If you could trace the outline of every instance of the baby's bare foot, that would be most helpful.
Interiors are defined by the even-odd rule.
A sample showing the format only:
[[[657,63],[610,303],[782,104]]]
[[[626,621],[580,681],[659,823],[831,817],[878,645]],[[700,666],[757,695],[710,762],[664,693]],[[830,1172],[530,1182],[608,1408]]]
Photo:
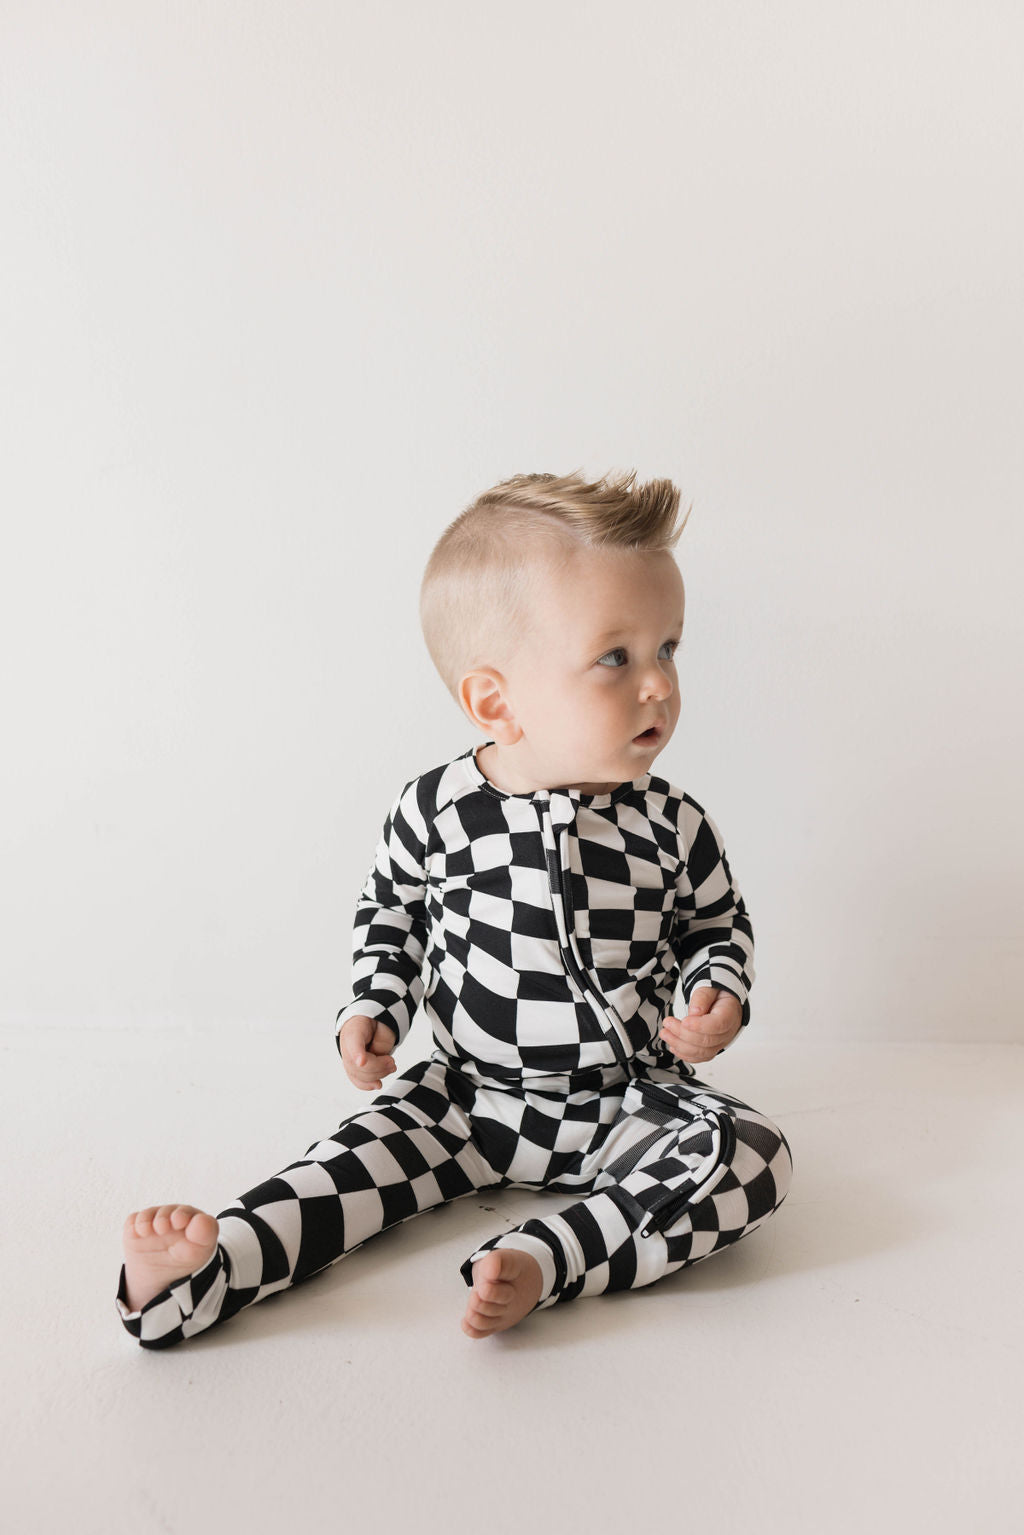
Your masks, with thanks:
[[[539,1263],[531,1254],[513,1248],[498,1248],[490,1251],[473,1264],[473,1287],[462,1322],[462,1328],[471,1338],[479,1338],[514,1326],[535,1307],[540,1298],[543,1280]]]
[[[210,1259],[216,1246],[219,1224],[214,1217],[187,1204],[167,1204],[147,1208],[127,1216],[123,1229],[124,1258],[127,1298],[130,1309],[136,1311],[176,1280],[196,1272]]]

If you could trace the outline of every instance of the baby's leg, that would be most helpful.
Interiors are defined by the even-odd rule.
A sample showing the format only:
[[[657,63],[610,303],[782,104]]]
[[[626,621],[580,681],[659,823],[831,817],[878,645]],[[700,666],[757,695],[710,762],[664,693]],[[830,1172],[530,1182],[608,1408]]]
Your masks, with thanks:
[[[739,1101],[692,1078],[682,1085],[635,1081],[626,1093],[621,1113],[599,1152],[600,1165],[588,1186],[597,1191],[551,1217],[533,1219],[480,1245],[460,1269],[467,1285],[474,1284],[483,1256],[505,1248],[534,1255],[543,1274],[537,1310],[578,1297],[646,1285],[729,1246],[762,1225],[782,1203],[790,1186],[792,1163],[787,1140],[771,1121]]]
[[[367,1110],[348,1116],[333,1135],[310,1146],[302,1159],[241,1196],[214,1218],[186,1204],[152,1207],[129,1218],[125,1230],[125,1256],[117,1296],[117,1310],[126,1329],[145,1347],[164,1348],[228,1319],[243,1308],[309,1278],[361,1246],[371,1236],[428,1209],[501,1181],[471,1141],[470,1121],[448,1092],[449,1072],[430,1059],[391,1079]]]

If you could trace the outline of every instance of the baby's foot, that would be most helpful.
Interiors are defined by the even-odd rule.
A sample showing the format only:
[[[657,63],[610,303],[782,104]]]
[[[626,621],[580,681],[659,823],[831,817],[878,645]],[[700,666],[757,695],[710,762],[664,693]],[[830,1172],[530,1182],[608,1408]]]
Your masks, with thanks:
[[[167,1204],[147,1208],[127,1216],[123,1229],[124,1258],[127,1298],[130,1309],[136,1311],[176,1280],[196,1272],[210,1259],[216,1247],[219,1225],[214,1217],[187,1204]]]
[[[479,1338],[514,1326],[535,1307],[540,1298],[543,1280],[539,1262],[530,1254],[514,1248],[500,1248],[491,1250],[473,1264],[473,1287],[462,1322],[462,1328],[471,1338]]]

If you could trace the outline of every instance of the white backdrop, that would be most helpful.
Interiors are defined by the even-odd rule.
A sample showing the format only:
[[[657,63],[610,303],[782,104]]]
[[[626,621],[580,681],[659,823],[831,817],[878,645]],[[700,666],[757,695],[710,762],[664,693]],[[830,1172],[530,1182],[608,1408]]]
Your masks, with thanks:
[[[323,1031],[326,1053],[347,988],[352,911],[390,801],[405,781],[477,741],[433,671],[417,625],[418,580],[433,541],[479,490],[516,472],[627,469],[674,478],[693,511],[677,550],[688,593],[680,729],[654,767],[704,804],[720,825],[759,939],[752,1027],[781,1037],[934,1040],[1019,1038],[1021,923],[1021,366],[1024,335],[1020,8],[947,4],[427,3],[24,3],[0,11],[2,437],[0,1011],[6,1019],[99,1028],[183,1024]]]

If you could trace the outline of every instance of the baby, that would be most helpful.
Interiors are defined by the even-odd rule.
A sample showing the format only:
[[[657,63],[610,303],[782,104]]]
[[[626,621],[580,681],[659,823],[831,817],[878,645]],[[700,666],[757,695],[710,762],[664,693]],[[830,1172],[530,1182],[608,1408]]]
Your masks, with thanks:
[[[691,795],[651,772],[680,717],[676,659],[684,618],[684,585],[673,555],[680,493],[667,479],[634,486],[635,473],[588,483],[579,475],[520,475],[480,495],[438,539],[423,577],[420,613],[427,646],[444,683],[485,743],[411,779],[394,799],[354,914],[352,1002],[337,1015],[336,1042],[349,1080],[375,1098],[289,1166],[242,1195],[215,1217],[185,1203],[148,1207],[127,1217],[117,1307],[125,1328],[146,1348],[173,1345],[325,1269],[378,1233],[437,1205],[494,1187],[545,1189],[572,1196],[563,1208],[483,1241],[460,1267],[470,1291],[461,1329],[476,1340],[560,1301],[648,1285],[735,1242],[767,1220],[788,1193],[792,1164],[785,1136],[767,1117],[697,1078],[693,1066],[719,1054],[749,1021],[753,930],[716,824]],[[435,1046],[429,1058],[398,1074],[394,1058],[420,1008],[429,1020]],[[688,1010],[671,1015],[677,984]]]

